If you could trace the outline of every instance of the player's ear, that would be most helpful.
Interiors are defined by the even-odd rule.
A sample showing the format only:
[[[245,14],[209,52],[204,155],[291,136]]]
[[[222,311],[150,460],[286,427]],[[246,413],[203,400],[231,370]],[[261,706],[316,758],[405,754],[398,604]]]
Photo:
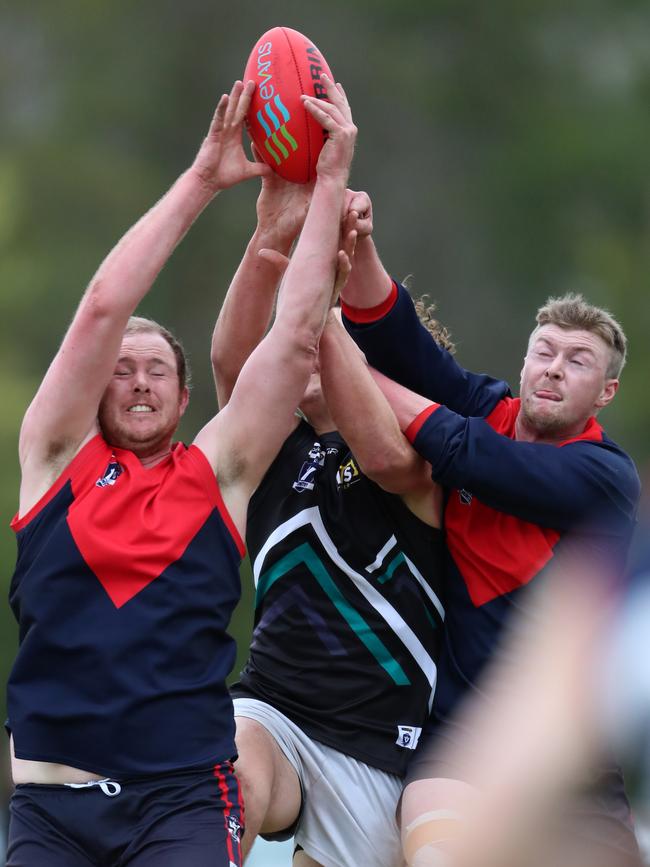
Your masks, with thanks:
[[[180,415],[183,415],[188,405],[189,401],[189,390],[187,386],[184,386],[182,390],[181,390],[179,406]]]
[[[619,380],[615,379],[607,379],[605,384],[595,404],[596,409],[601,409],[610,403],[613,399],[619,387]]]

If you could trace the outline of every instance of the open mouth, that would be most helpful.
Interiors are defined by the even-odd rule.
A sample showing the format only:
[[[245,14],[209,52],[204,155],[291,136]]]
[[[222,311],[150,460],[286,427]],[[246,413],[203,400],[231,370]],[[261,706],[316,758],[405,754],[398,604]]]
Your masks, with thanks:
[[[128,408],[128,413],[153,413],[154,409],[150,406],[142,404],[138,404]]]

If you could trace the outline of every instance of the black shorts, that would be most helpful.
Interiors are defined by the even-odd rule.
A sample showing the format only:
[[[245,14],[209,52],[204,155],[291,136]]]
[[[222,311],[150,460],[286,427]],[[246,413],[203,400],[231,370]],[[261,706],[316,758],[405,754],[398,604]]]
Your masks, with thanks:
[[[30,784],[18,785],[11,799],[8,846],[6,867],[91,867],[100,863],[127,867],[242,867],[240,840],[244,819],[240,789],[230,761],[211,768],[81,787]]]

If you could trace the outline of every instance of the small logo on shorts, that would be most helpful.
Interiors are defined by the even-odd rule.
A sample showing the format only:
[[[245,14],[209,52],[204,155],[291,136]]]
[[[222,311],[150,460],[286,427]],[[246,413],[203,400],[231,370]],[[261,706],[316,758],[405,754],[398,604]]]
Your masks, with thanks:
[[[399,725],[398,728],[398,737],[395,744],[406,749],[415,750],[417,746],[422,730],[422,729],[418,727]]]
[[[241,835],[241,824],[237,816],[230,815],[227,820],[228,830],[231,837],[237,842],[239,842]]]
[[[122,474],[123,469],[116,459],[114,455],[112,455],[111,459],[106,469],[101,477],[96,482],[96,486],[101,487],[113,486],[116,482],[118,477]]]

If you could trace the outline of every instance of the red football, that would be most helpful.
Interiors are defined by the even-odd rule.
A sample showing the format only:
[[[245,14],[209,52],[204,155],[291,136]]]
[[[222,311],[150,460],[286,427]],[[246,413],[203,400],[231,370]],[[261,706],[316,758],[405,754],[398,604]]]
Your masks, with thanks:
[[[304,108],[300,98],[304,94],[327,99],[319,76],[324,72],[332,79],[332,74],[321,53],[309,39],[295,30],[285,27],[275,27],[262,35],[254,46],[247,63],[243,81],[255,80],[256,87],[246,121],[248,132],[263,159],[282,177],[292,182],[306,183],[315,177],[317,161],[326,136],[324,130]]]

